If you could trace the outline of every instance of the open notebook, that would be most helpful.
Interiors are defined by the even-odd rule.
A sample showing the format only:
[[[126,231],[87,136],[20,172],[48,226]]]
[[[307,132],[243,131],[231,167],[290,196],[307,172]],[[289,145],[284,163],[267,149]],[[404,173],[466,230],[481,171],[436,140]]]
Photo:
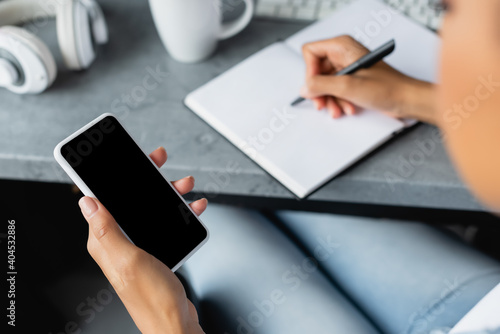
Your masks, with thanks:
[[[390,138],[405,127],[405,123],[374,111],[366,110],[355,116],[332,119],[326,111],[318,112],[308,100],[295,107],[290,107],[290,103],[297,97],[304,80],[305,67],[301,54],[301,48],[304,43],[345,34],[351,35],[371,49],[378,47],[392,38],[396,39],[396,51],[384,60],[400,71],[423,80],[434,81],[437,71],[437,58],[440,41],[434,33],[396,12],[377,0],[359,0],[295,34],[286,40],[270,45],[188,95],[184,101],[187,106],[240,149],[299,198],[305,197],[345,169]]]

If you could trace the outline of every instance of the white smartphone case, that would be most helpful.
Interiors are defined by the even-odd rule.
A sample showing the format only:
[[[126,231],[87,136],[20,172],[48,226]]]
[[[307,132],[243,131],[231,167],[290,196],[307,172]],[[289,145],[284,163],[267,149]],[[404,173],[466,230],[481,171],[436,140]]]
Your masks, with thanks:
[[[123,126],[116,116],[110,113],[104,113],[63,140],[54,148],[54,157],[58,163],[82,192],[86,196],[97,198],[76,172],[63,157],[61,153],[61,148],[67,143],[94,125],[104,118],[108,116],[115,118],[118,123],[124,128],[126,132],[136,143],[145,155],[155,167],[159,173],[163,176],[170,186],[185,204],[186,206],[198,220],[207,232],[207,237],[191,251],[177,264],[171,269],[174,272],[209,240],[209,231],[206,226],[196,215],[188,204],[172,185],[163,175],[158,167],[137,143],[137,142]],[[133,244],[133,242],[125,232],[120,228],[125,235]]]

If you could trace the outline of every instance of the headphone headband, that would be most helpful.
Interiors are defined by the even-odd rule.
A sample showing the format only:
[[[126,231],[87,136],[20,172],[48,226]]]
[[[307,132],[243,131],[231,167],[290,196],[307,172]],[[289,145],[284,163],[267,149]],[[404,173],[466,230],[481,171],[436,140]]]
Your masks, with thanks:
[[[62,6],[67,5],[67,2],[74,0],[5,0],[0,2],[0,26],[11,25],[15,25],[43,18],[51,18],[55,17]],[[99,44],[105,44],[108,40],[108,32],[104,16],[102,10],[95,0],[77,0],[87,9],[94,39]]]
[[[27,29],[15,26],[28,22],[56,18],[58,40],[64,62],[70,70],[80,70],[88,68],[95,58],[94,41],[98,44],[107,43],[108,33],[104,16],[96,0],[6,0],[0,2],[0,51],[11,52],[17,62],[11,61],[7,58],[0,63],[6,81],[15,83],[1,85],[16,93],[39,93],[49,86],[54,79],[57,71],[55,62],[51,53],[44,43]],[[5,58],[0,53],[0,59]]]
[[[0,2],[0,26],[9,25],[15,25],[29,21],[42,18],[51,18],[56,16],[57,8],[64,0],[54,0],[50,1],[42,0],[6,0]]]

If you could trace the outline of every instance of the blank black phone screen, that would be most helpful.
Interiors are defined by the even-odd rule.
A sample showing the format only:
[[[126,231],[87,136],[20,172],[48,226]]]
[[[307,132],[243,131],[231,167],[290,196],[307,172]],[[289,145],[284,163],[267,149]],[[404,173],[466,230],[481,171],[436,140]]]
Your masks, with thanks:
[[[207,238],[207,231],[197,218],[189,209],[135,142],[113,116],[106,116],[95,124],[63,146],[61,150],[62,155],[89,188],[113,216],[120,226],[135,244],[159,259],[171,269]]]

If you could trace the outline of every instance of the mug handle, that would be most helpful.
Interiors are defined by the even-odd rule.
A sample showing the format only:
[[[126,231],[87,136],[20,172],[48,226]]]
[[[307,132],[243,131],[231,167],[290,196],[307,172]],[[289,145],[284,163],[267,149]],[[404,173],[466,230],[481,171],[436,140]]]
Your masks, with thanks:
[[[226,39],[235,35],[245,28],[250,22],[253,16],[254,8],[254,0],[244,0],[245,4],[245,10],[241,17],[235,21],[224,24],[221,26],[221,30],[219,36],[220,40]]]

